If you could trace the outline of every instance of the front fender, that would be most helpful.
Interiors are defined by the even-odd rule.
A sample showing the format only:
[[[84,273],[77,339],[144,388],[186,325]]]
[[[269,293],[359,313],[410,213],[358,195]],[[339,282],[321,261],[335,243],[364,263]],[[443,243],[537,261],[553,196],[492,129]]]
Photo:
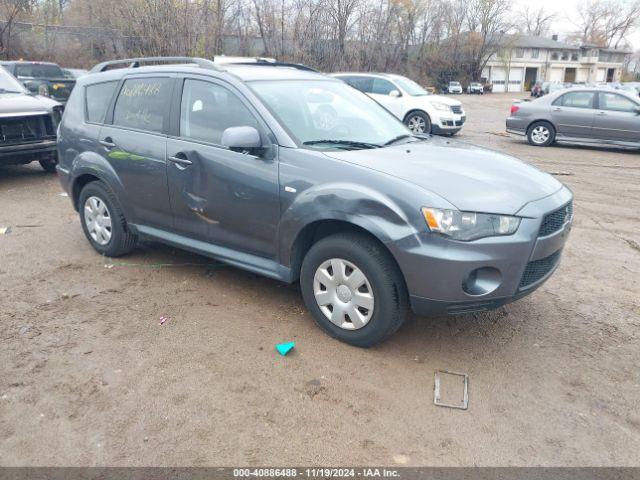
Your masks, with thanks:
[[[308,189],[298,195],[282,214],[278,233],[280,262],[287,266],[291,264],[291,254],[295,242],[302,230],[307,226],[318,221],[335,220],[350,223],[366,230],[384,243],[395,241],[417,233],[411,222],[403,210],[393,199],[369,187],[341,182],[323,184],[321,187]]]

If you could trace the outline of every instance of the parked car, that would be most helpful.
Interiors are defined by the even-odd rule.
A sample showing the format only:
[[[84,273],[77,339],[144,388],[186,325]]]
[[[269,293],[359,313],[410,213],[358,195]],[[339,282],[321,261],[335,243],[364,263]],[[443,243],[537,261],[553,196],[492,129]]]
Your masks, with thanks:
[[[543,96],[544,95],[543,84],[540,82],[536,82],[531,88],[531,96],[535,98],[538,98]]]
[[[79,78],[84,75],[88,74],[88,70],[83,69],[79,69],[67,68],[62,70],[66,78],[75,79]]]
[[[558,82],[543,82],[542,86],[542,90],[544,94],[544,95],[566,89],[566,87],[564,83]]]
[[[0,63],[32,93],[48,97],[63,104],[66,102],[75,84],[75,80],[69,79],[57,64],[44,62],[18,61],[6,61]]]
[[[482,95],[484,94],[484,90],[482,84],[477,82],[473,82],[468,85],[467,89],[467,93],[470,94],[478,94]]]
[[[536,100],[511,106],[511,115],[506,122],[508,132],[527,136],[529,143],[535,146],[547,146],[559,141],[602,144],[640,147],[640,98],[622,90],[585,88],[575,89],[558,91]]]
[[[413,133],[429,133],[453,135],[461,130],[466,118],[461,102],[442,96],[431,94],[415,82],[403,76],[390,74],[348,73],[336,73],[331,76],[344,81],[351,86],[368,95],[386,108],[405,124]]]
[[[447,88],[447,92],[450,94],[462,94],[463,92],[462,86],[460,82],[454,81],[450,81]]]
[[[33,161],[38,161],[44,170],[54,173],[57,161],[56,146],[56,129],[62,115],[62,105],[48,98],[33,95],[26,90],[24,86],[4,69],[0,67],[0,165],[12,165],[27,164]]]
[[[116,256],[130,252],[141,238],[152,239],[225,261],[230,264],[285,282],[299,281],[303,298],[317,324],[330,335],[352,345],[367,347],[385,340],[402,325],[409,305],[418,314],[473,312],[492,309],[531,293],[556,270],[572,221],[572,192],[549,174],[506,155],[436,137],[417,136],[378,103],[335,78],[289,67],[225,65],[224,71],[208,60],[169,59],[177,65],[116,69],[117,61],[94,66],[93,73],[78,79],[59,129],[60,180],[79,214],[86,239],[101,255]]]
[[[640,84],[629,83],[625,83],[620,85],[619,90],[625,91],[635,96],[639,96],[640,94]]]

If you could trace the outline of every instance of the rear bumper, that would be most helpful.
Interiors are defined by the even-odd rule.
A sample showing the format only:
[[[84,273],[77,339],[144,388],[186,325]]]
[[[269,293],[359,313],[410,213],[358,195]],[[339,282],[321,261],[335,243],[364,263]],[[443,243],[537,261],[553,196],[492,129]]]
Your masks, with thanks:
[[[526,135],[527,125],[528,127],[529,121],[528,119],[517,117],[511,116],[506,119],[506,132],[519,135]]]
[[[405,277],[414,312],[421,315],[465,313],[493,309],[530,294],[550,277],[559,265],[561,253],[571,228],[570,220],[551,235],[539,237],[540,227],[546,214],[557,210],[572,200],[572,193],[564,187],[556,193],[539,201],[528,203],[517,215],[523,217],[518,231],[510,236],[485,238],[470,242],[453,241],[441,236],[425,232],[389,245]]]

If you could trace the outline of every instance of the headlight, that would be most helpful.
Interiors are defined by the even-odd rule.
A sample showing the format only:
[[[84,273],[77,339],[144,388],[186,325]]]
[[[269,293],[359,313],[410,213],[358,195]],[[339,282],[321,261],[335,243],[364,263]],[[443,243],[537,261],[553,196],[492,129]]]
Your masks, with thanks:
[[[516,232],[519,226],[520,221],[520,217],[469,212],[464,212],[455,210],[428,208],[424,207],[421,211],[430,230],[447,236],[453,239],[463,241],[469,241],[491,236],[497,236],[510,235]]]
[[[447,105],[443,103],[439,102],[431,102],[431,105],[436,109],[442,111],[450,111],[450,107]]]

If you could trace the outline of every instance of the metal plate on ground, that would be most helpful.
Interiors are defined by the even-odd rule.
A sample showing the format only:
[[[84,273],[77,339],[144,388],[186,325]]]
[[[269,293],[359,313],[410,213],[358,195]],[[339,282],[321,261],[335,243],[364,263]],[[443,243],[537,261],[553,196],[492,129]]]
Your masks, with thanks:
[[[450,408],[466,410],[468,407],[468,376],[463,373],[441,370],[435,371],[434,398],[434,404],[438,406]],[[460,385],[460,397],[461,401],[458,403],[453,403],[442,401],[443,393],[443,384],[446,379],[448,384],[455,383]]]

